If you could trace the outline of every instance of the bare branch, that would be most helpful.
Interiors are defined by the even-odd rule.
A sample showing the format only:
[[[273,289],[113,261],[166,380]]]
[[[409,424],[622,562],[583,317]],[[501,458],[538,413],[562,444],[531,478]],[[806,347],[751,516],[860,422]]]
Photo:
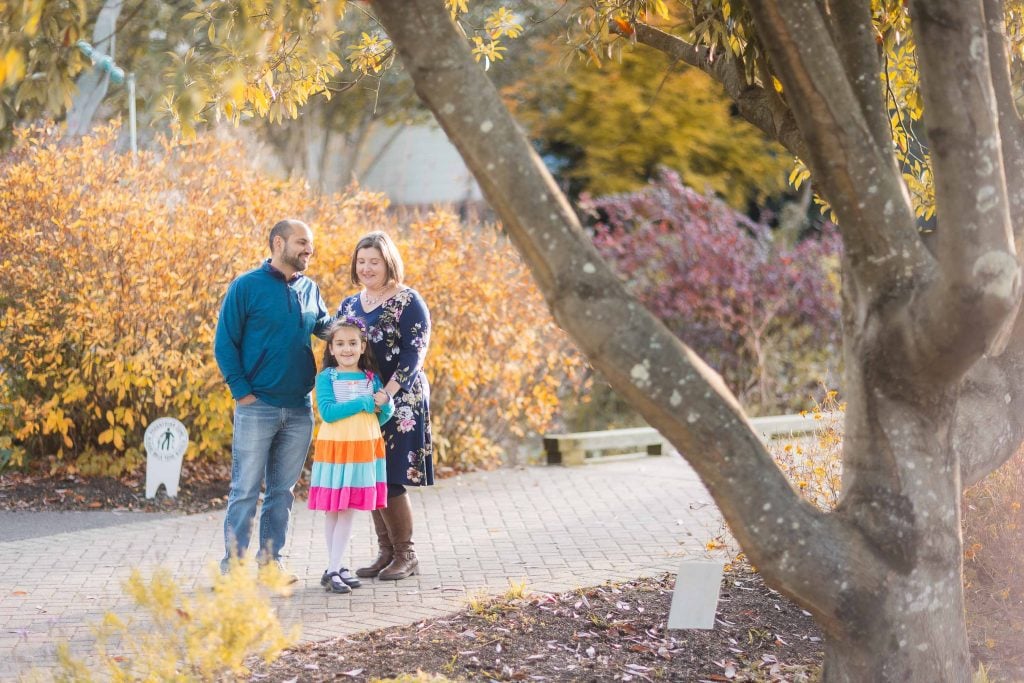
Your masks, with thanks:
[[[874,142],[878,133],[877,117],[884,104],[878,72],[868,72],[870,60],[862,54],[862,37],[855,37],[841,51],[832,40],[818,4],[814,0],[774,1],[749,3],[759,34],[773,37],[765,46],[810,153],[804,158],[821,193],[829,200],[838,217],[851,262],[858,264],[857,278],[882,284],[881,290],[856,290],[870,299],[889,291],[906,291],[908,278],[931,260],[916,234],[912,209],[887,135],[882,143]],[[861,35],[867,28],[847,25],[844,29]],[[848,21],[864,21],[864,17],[849,12]],[[867,113],[863,103],[874,99]],[[855,87],[851,80],[864,81]]]
[[[881,69],[872,25],[870,4],[859,0],[834,0],[828,4],[830,11],[828,15],[834,42],[843,65],[875,144],[879,149],[884,149],[892,144],[886,108],[878,75]]]
[[[636,24],[635,33],[638,42],[660,51],[675,60],[679,60],[708,74],[723,86],[727,94],[736,104],[740,115],[771,138],[776,140],[797,157],[804,159],[807,153],[805,142],[798,130],[792,113],[782,99],[766,88],[747,82],[741,66],[731,54],[723,54],[710,61],[708,49],[691,44],[679,37],[644,24]]]

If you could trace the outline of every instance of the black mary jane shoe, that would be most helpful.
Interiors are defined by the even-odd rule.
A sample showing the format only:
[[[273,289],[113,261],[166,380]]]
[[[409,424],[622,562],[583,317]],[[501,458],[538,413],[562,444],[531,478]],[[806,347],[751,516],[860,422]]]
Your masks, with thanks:
[[[357,588],[361,587],[362,583],[348,568],[341,568],[338,573],[341,580],[351,588]]]
[[[338,572],[331,572],[327,575],[328,581],[326,585],[326,591],[341,594],[351,593],[351,589],[342,579]]]

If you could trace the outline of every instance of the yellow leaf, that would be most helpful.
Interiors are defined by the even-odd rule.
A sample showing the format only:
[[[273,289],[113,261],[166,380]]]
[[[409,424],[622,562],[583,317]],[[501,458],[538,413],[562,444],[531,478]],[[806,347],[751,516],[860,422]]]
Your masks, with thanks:
[[[26,36],[31,37],[35,35],[38,30],[42,12],[42,4],[38,3],[33,9],[27,17],[23,26],[22,31]]]
[[[25,70],[24,60],[21,51],[15,48],[10,48],[4,56],[3,60],[0,60],[0,83],[10,86],[16,84],[24,78]]]

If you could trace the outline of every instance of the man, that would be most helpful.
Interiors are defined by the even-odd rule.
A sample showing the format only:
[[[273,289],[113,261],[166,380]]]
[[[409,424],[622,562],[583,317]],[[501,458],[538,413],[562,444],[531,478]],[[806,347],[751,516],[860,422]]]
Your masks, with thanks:
[[[332,320],[317,285],[303,274],[314,251],[312,230],[303,222],[287,218],[274,225],[269,236],[271,255],[261,266],[238,277],[230,284],[222,305],[214,342],[215,358],[235,400],[231,484],[225,520],[225,557],[220,566],[227,572],[231,556],[243,557],[248,548],[261,486],[265,478],[266,488],[260,521],[258,563],[262,566],[272,562],[280,566],[294,497],[293,490],[305,462],[312,437],[314,423],[310,398],[317,369],[311,348],[311,334],[321,335]]]

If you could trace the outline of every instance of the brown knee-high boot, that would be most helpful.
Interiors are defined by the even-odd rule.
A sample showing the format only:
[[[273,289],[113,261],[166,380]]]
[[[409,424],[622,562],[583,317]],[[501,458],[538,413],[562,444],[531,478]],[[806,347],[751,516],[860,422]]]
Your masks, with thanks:
[[[394,557],[390,564],[379,572],[378,578],[382,580],[396,580],[403,579],[418,572],[418,561],[413,547],[412,536],[413,521],[411,505],[408,492],[397,497],[389,499],[388,506],[381,511],[388,529],[393,547]]]
[[[357,577],[369,578],[377,576],[382,569],[390,564],[394,556],[392,542],[381,510],[372,510],[371,514],[376,532],[379,551],[378,558],[370,565],[356,570]]]

